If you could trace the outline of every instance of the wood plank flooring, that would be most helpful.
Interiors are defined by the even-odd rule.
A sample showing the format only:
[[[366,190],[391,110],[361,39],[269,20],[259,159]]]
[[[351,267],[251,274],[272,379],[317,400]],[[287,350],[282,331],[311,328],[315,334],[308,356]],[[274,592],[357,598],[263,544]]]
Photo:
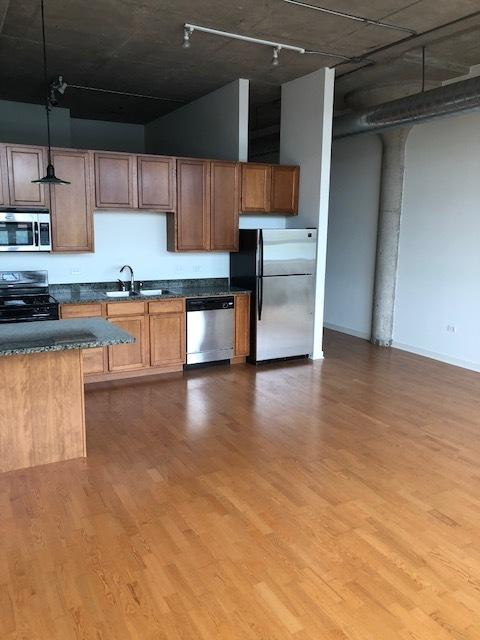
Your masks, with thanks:
[[[480,375],[393,350],[379,350],[356,338],[328,332],[325,362],[282,365],[219,367],[142,382],[106,384],[89,388],[86,400],[88,458],[0,475],[0,639],[7,640],[472,640],[480,639]]]

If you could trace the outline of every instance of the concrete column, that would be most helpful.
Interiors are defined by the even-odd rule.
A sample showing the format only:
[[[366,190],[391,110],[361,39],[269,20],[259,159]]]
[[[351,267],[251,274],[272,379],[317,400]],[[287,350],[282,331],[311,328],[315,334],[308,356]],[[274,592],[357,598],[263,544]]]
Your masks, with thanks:
[[[383,146],[382,171],[378,226],[375,276],[372,319],[372,329],[371,342],[376,345],[386,347],[391,346],[393,337],[393,327],[398,261],[400,227],[404,190],[406,142],[411,126],[385,132],[381,135]]]

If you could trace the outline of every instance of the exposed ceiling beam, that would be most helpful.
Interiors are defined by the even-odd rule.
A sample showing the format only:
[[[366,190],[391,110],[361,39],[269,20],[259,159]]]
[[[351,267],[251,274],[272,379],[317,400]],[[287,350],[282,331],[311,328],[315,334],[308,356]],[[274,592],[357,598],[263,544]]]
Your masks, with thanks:
[[[432,69],[443,70],[455,73],[455,75],[460,76],[468,74],[470,67],[465,65],[457,64],[450,60],[443,59],[429,54],[427,49],[426,58],[426,66]],[[421,66],[423,64],[423,60],[421,51],[416,50],[408,52],[402,57],[403,61],[412,64]]]

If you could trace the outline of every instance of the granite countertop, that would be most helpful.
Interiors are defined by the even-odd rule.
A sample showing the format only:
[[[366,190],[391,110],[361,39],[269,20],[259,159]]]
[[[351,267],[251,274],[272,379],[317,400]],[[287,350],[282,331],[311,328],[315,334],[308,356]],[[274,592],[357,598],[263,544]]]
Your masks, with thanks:
[[[107,296],[105,291],[118,291],[118,283],[95,283],[50,285],[50,294],[61,304],[76,304],[102,302],[143,301],[177,298],[183,298],[231,295],[250,292],[247,290],[230,286],[227,279],[211,279],[179,281],[151,281],[143,283],[143,289],[165,289],[161,295],[141,295],[114,297]]]
[[[132,336],[107,321],[100,318],[75,319],[17,323],[8,323],[0,326],[0,356],[22,355],[45,352],[102,347],[118,344],[128,344],[136,341]]]

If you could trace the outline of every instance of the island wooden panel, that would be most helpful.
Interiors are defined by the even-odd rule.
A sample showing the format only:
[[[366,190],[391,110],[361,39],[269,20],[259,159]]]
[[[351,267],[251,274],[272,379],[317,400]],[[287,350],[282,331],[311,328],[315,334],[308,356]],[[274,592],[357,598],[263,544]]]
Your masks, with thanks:
[[[2,391],[2,400],[0,404],[0,472],[34,466],[86,456],[83,378],[81,350],[67,350],[5,357],[0,357],[0,387]]]

